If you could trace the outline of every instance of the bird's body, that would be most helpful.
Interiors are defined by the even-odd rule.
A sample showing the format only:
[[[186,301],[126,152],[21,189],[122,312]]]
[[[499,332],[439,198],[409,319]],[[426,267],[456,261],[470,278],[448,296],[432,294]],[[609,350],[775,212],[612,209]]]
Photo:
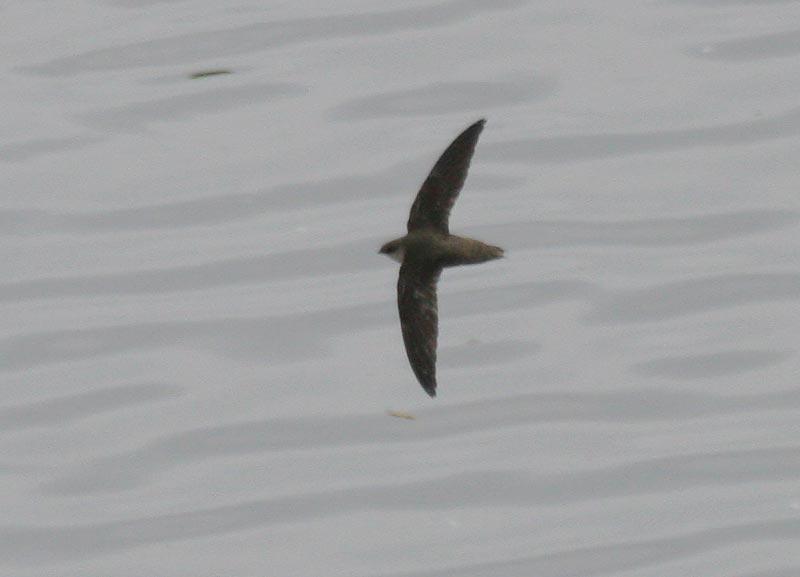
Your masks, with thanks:
[[[388,256],[401,264],[406,260],[421,260],[437,264],[442,268],[470,264],[476,264],[502,257],[503,249],[489,245],[474,239],[448,234],[443,234],[434,230],[422,230],[410,233],[392,242],[397,243],[399,250]]]
[[[449,234],[448,224],[450,211],[464,183],[477,140],[486,120],[480,120],[469,127],[446,149],[423,184],[412,206],[407,226],[408,234],[383,245],[379,252],[401,263],[397,287],[399,312],[404,343],[411,366],[420,383],[429,395],[435,396],[437,387],[435,370],[438,329],[438,314],[436,284],[443,268],[469,264],[476,264],[503,257],[503,249],[476,240]]]

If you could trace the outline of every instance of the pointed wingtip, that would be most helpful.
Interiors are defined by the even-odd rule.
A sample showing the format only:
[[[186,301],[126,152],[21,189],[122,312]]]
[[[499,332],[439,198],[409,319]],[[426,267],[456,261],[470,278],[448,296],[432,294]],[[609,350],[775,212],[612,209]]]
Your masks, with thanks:
[[[424,383],[420,381],[420,383],[427,394],[432,398],[436,398],[436,392],[437,384],[434,379],[433,382]]]
[[[462,134],[468,134],[472,133],[477,135],[482,132],[486,123],[487,122],[485,118],[481,118],[469,126],[464,130]]]

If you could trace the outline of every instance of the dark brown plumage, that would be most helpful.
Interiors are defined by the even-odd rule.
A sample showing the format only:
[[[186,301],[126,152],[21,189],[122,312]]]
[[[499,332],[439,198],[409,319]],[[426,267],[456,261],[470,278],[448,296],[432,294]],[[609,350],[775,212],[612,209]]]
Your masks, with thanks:
[[[464,184],[477,141],[485,123],[483,119],[470,126],[451,143],[438,160],[423,184],[411,208],[407,226],[408,234],[383,245],[379,252],[402,263],[397,285],[399,314],[404,343],[410,364],[419,382],[430,396],[436,396],[436,355],[438,331],[438,315],[436,285],[443,267],[480,263],[502,257],[503,249],[474,240],[449,234],[449,214]]]

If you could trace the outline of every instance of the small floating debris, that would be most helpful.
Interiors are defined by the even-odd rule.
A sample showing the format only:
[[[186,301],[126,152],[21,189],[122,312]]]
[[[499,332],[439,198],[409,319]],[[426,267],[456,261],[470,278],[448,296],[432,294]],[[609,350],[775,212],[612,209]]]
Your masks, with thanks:
[[[409,413],[404,412],[400,411],[391,410],[387,410],[386,412],[390,417],[400,418],[408,420],[414,420],[415,416]]]
[[[196,79],[208,77],[212,76],[228,74],[232,73],[232,71],[227,69],[214,69],[208,70],[198,71],[190,74],[190,79]]]

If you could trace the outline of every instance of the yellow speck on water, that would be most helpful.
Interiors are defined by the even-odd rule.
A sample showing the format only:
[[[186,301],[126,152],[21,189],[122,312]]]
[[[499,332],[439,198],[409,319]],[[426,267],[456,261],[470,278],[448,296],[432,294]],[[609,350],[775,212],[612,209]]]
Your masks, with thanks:
[[[409,413],[398,411],[390,410],[386,410],[387,415],[398,418],[409,420],[414,420],[415,416]]]

